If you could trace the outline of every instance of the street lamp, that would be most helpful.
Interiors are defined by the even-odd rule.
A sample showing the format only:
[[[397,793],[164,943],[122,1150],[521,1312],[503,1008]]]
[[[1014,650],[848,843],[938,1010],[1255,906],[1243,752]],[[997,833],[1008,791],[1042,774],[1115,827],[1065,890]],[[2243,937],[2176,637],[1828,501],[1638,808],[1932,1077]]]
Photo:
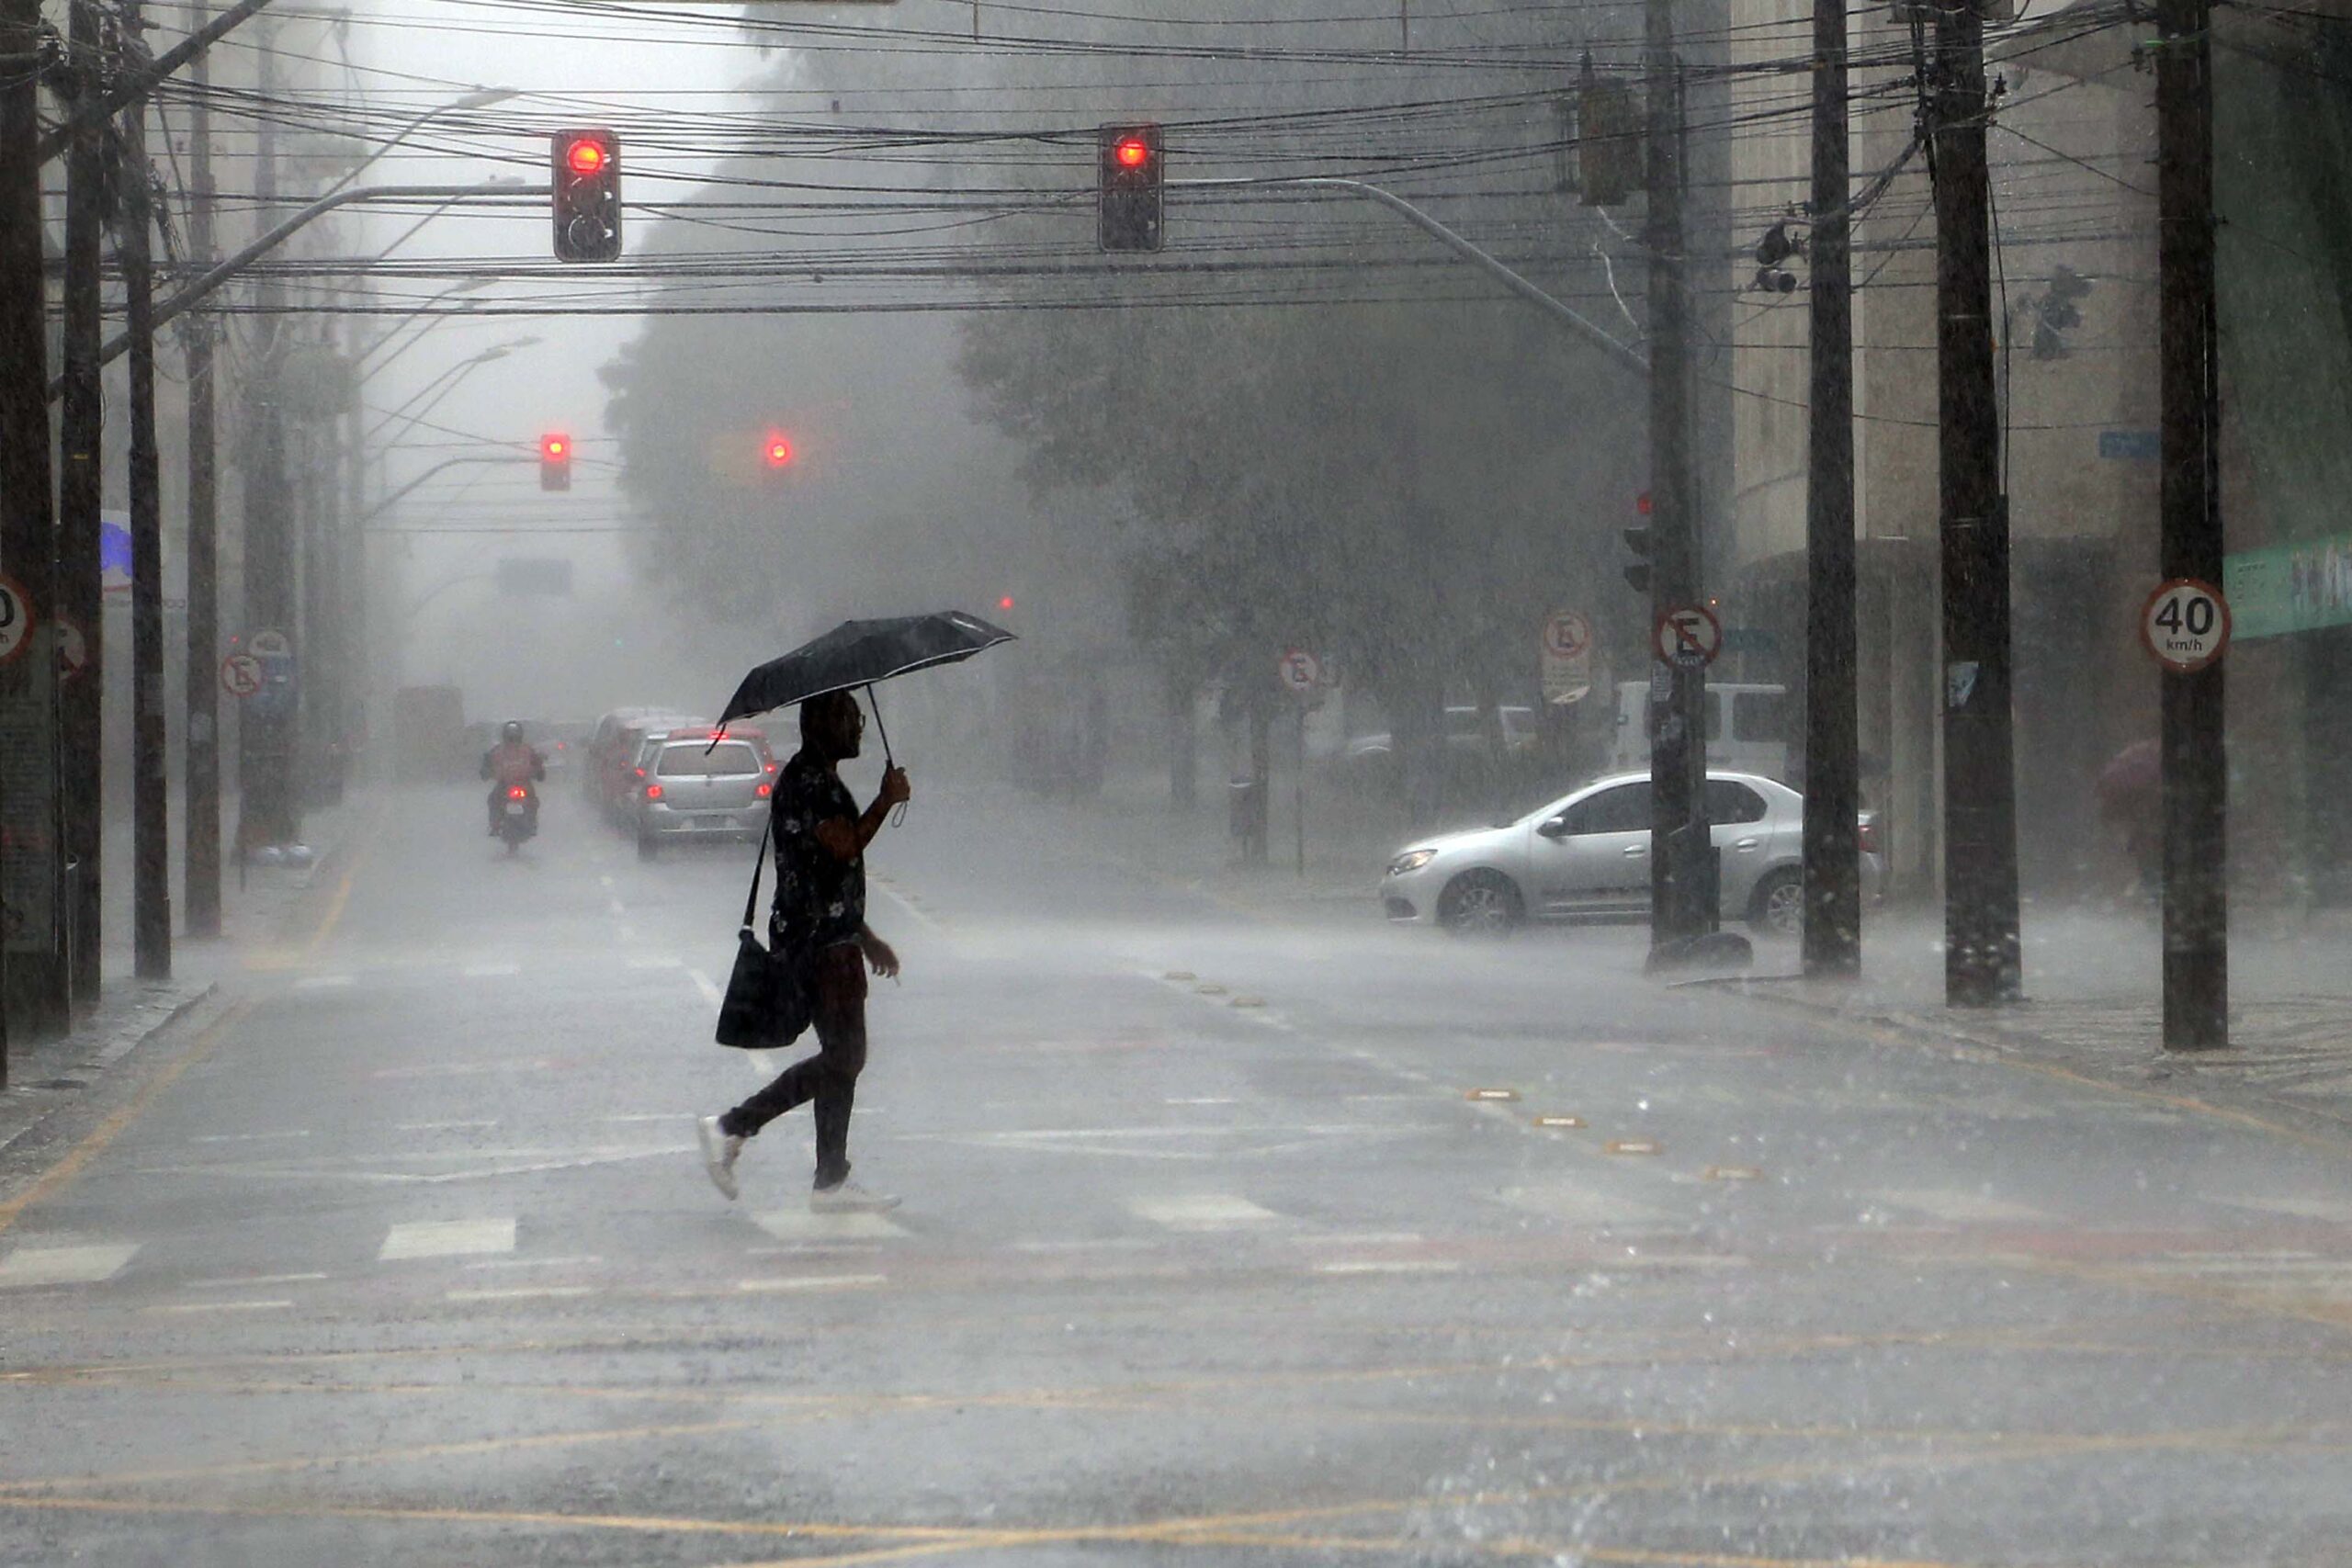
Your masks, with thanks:
[[[454,363],[427,383],[401,406],[386,414],[365,436],[371,443],[385,427],[401,419],[415,404],[431,394],[431,400],[406,421],[413,426],[469,375],[482,365],[505,357],[510,352],[537,345],[541,340],[535,336],[526,336],[486,348],[469,358]]]
[[[518,96],[521,90],[511,87],[478,88],[424,113],[404,124],[390,138],[382,141],[341,177],[318,194],[322,197],[330,196],[350,185],[365,170],[435,119],[447,114],[484,107]]]

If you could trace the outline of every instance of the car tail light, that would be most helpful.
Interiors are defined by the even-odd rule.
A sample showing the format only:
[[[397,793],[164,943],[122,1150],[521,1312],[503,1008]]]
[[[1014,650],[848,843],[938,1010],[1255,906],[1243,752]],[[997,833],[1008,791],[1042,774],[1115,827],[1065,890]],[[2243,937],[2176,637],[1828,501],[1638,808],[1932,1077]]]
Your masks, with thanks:
[[[756,786],[755,793],[756,796],[763,799],[770,797],[773,792],[771,784],[763,781]]]
[[[646,785],[644,793],[648,801],[660,800],[663,795],[663,787],[656,782]]]
[[[643,779],[647,776],[647,773],[645,769],[641,767],[634,769],[635,776],[639,779]]]
[[[510,787],[507,793],[509,800],[523,800],[526,798],[526,792],[525,788],[519,786]]]
[[[764,763],[764,772],[770,774],[775,774],[779,770],[779,766],[775,761],[771,760]]]

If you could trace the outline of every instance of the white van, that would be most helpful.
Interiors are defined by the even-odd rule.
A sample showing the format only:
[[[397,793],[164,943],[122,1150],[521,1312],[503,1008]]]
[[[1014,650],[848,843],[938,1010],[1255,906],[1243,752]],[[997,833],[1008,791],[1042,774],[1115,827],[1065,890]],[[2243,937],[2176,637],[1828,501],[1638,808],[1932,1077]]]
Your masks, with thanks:
[[[1707,688],[1706,756],[1709,768],[1746,772],[1785,782],[1797,711],[1786,687],[1780,685],[1709,682]],[[1645,713],[1649,687],[1645,681],[1618,683],[1615,728],[1608,772],[1638,772],[1649,766],[1650,748]]]

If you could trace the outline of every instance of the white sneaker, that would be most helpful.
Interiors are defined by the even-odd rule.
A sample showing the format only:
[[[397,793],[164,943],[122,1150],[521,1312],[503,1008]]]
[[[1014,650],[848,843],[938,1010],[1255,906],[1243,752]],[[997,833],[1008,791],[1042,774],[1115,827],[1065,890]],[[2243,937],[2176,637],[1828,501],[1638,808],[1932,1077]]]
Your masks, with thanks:
[[[729,1201],[739,1198],[739,1186],[734,1167],[746,1140],[740,1136],[723,1134],[718,1116],[706,1116],[697,1119],[696,1129],[707,1171],[714,1186]]]
[[[811,1190],[810,1210],[818,1213],[882,1213],[897,1208],[900,1202],[899,1197],[871,1191],[852,1181],[845,1180],[833,1188]]]

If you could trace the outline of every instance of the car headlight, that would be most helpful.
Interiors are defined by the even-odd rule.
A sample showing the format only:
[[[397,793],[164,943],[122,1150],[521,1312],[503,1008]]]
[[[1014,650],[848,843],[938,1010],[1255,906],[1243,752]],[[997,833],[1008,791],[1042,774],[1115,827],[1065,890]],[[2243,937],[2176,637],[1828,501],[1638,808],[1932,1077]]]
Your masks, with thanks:
[[[1388,866],[1388,875],[1397,875],[1408,874],[1422,868],[1436,857],[1437,850],[1424,848],[1408,851],[1396,857]]]

